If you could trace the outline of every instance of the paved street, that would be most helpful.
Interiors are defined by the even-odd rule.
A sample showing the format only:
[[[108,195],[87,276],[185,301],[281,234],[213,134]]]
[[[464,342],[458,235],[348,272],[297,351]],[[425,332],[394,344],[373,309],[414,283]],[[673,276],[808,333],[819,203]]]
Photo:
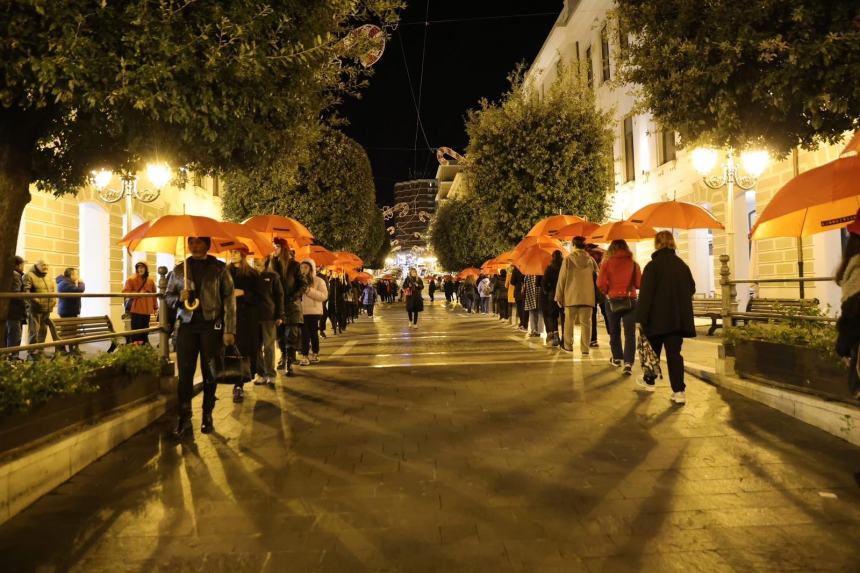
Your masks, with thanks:
[[[216,433],[179,446],[167,434],[171,419],[141,433],[0,528],[2,571],[207,571],[483,571],[856,571],[860,570],[860,492],[851,475],[860,468],[860,451],[849,444],[758,404],[690,379],[686,407],[671,406],[667,381],[653,394],[641,394],[609,364],[606,345],[587,359],[541,348],[496,321],[448,310],[438,302],[424,313],[419,330],[408,330],[402,305],[382,310],[376,323],[363,319],[344,335],[323,340],[323,363],[282,381],[276,390],[248,386],[245,404],[232,405],[225,386],[216,413]],[[199,397],[195,402],[195,428],[199,427]]]

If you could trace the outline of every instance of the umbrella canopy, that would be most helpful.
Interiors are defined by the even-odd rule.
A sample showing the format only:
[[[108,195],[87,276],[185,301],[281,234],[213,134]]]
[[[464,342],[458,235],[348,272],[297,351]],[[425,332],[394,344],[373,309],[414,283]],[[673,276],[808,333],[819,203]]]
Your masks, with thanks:
[[[526,249],[533,246],[538,246],[561,250],[564,251],[564,248],[562,244],[559,240],[545,236],[527,236],[511,251],[512,255],[512,260]]]
[[[128,251],[149,252],[173,254],[182,252],[187,237],[208,237],[212,239],[213,247],[217,245],[227,249],[242,245],[241,240],[226,228],[224,224],[208,217],[192,215],[165,215],[152,221],[146,222],[132,230],[117,243],[126,247]]]
[[[221,224],[236,237],[240,240],[241,246],[247,250],[251,256],[258,257],[265,257],[274,252],[274,248],[271,241],[264,235],[255,231],[244,225],[232,222],[222,222]],[[215,239],[210,250],[211,254],[220,254],[228,252],[237,248],[235,244],[230,241],[225,242],[219,239]]]
[[[587,237],[591,240],[600,243],[607,243],[621,239],[630,242],[634,242],[644,240],[655,237],[657,233],[654,229],[644,225],[640,225],[627,221],[618,221],[604,224],[599,227]]]
[[[494,259],[497,263],[501,264],[508,265],[512,263],[513,259],[516,254],[514,250],[509,250],[499,255]]]
[[[724,227],[709,211],[698,205],[692,203],[677,201],[665,201],[650,204],[636,211],[628,220],[633,223],[650,227],[654,227],[678,229],[723,229]]]
[[[350,276],[350,280],[355,280],[362,283],[366,284],[373,281],[373,277],[371,274],[364,272],[356,272]]]
[[[582,221],[583,219],[574,215],[554,215],[541,220],[533,226],[531,230],[527,234],[527,236],[544,236],[555,237],[560,229],[568,225]]]
[[[477,278],[481,275],[481,271],[476,268],[472,267],[463,270],[458,273],[457,278],[459,280],[464,280],[469,276],[473,276]]]
[[[303,246],[311,243],[314,238],[308,229],[297,220],[287,217],[279,215],[256,215],[247,219],[242,223],[265,235],[271,240],[278,238],[282,238],[292,241],[293,246]]]
[[[335,258],[334,264],[340,266],[356,268],[363,266],[363,261],[361,258],[354,254],[346,252],[335,252],[336,260]]]
[[[847,156],[803,173],[792,179],[776,193],[762,213],[752,231],[752,238],[759,239],[778,237],[803,237],[830,230],[843,228],[852,222],[860,204],[860,156]]]
[[[582,219],[581,221],[568,225],[562,228],[556,233],[555,238],[560,239],[569,240],[578,236],[586,237],[599,227],[599,225]]]
[[[524,250],[515,258],[513,263],[524,275],[543,275],[546,269],[552,261],[552,253],[558,249],[552,248],[548,248],[543,246],[535,245]],[[565,250],[561,248],[562,254],[568,254]]]
[[[324,247],[317,245],[308,245],[299,248],[296,253],[296,257],[299,261],[310,258],[316,263],[317,267],[321,267],[334,264],[337,258],[335,254]]]

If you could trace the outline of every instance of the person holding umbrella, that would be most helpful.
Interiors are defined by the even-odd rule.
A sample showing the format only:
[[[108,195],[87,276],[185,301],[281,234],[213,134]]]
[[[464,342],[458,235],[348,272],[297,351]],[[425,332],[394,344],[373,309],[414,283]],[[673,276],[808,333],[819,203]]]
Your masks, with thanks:
[[[261,347],[260,334],[261,322],[263,318],[263,310],[266,294],[263,290],[267,287],[262,281],[259,273],[248,262],[248,249],[243,247],[230,251],[231,263],[227,266],[233,280],[237,314],[237,347],[242,356],[249,358],[251,373],[255,373],[258,369],[257,358]],[[244,383],[239,382],[234,386],[233,397],[233,403],[241,403],[244,399]]]
[[[565,314],[562,349],[571,352],[573,351],[573,338],[574,326],[577,322],[580,326],[580,348],[583,356],[588,356],[590,352],[590,335],[592,311],[596,303],[594,276],[598,269],[594,260],[585,249],[585,237],[574,237],[572,251],[563,261],[559,275],[555,295],[555,300],[560,308],[564,308]]]
[[[201,433],[210,433],[214,431],[212,413],[216,399],[216,385],[209,370],[210,361],[217,356],[222,345],[235,345],[236,321],[236,305],[233,280],[224,263],[209,254],[212,242],[210,237],[191,237],[187,238],[187,246],[192,255],[176,266],[169,279],[165,295],[165,303],[177,310],[178,328],[176,350],[179,378],[177,390],[179,415],[175,435],[180,438],[191,431],[191,402],[198,357],[201,361],[203,376],[203,409]]]
[[[607,298],[607,323],[610,332],[611,364],[616,367],[622,367],[625,376],[631,376],[636,348],[636,329],[635,325],[636,291],[641,282],[641,271],[632,254],[626,241],[618,239],[612,242],[598,274],[598,287]],[[624,336],[624,341],[622,347],[622,331]]]
[[[692,304],[692,300],[695,293],[695,282],[688,266],[676,254],[676,246],[673,234],[668,231],[661,231],[655,235],[655,251],[650,262],[646,265],[641,278],[641,285],[636,312],[636,321],[658,358],[665,347],[672,393],[671,400],[677,404],[685,404],[684,362],[681,351],[684,338],[696,337]],[[645,391],[654,391],[655,377],[647,374],[636,383]]]
[[[300,343],[300,333],[304,323],[301,302],[301,298],[307,288],[307,284],[301,272],[299,263],[295,261],[286,239],[278,237],[273,240],[275,251],[266,262],[280,276],[284,297],[284,322],[279,328],[279,344],[282,355],[277,370],[285,370],[287,376],[293,376],[293,365],[297,360],[297,354]]]

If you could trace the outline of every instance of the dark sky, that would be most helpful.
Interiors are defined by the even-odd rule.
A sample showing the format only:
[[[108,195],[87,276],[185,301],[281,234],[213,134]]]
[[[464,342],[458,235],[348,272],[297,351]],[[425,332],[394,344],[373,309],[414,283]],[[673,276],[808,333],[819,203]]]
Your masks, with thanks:
[[[409,0],[400,25],[388,41],[383,57],[375,66],[375,74],[360,100],[352,100],[342,105],[341,112],[351,122],[345,131],[365,147],[371,160],[377,188],[377,200],[380,205],[391,205],[394,182],[412,178],[433,177],[436,171],[435,147],[446,146],[463,153],[467,141],[464,128],[464,118],[467,110],[475,107],[482,96],[496,101],[507,88],[506,78],[520,60],[531,64],[564,4],[562,0]],[[418,151],[414,153],[416,128],[416,108],[410,89],[410,79],[416,101],[420,98],[421,118],[427,141],[418,129]],[[419,90],[422,80],[422,50],[423,54],[423,87]],[[425,15],[429,3],[429,19]]]

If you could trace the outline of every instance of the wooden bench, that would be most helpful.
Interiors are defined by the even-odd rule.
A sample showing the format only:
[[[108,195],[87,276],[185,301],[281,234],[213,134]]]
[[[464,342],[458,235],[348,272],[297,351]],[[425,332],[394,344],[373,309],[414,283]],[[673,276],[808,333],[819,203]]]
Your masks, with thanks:
[[[717,322],[722,320],[722,314],[723,310],[722,303],[722,299],[718,298],[693,298],[693,311],[694,317],[703,318],[709,318],[712,322],[707,334],[713,336],[716,330],[723,327],[723,324]],[[737,310],[737,302],[732,302],[732,311]]]
[[[53,318],[49,323],[52,338],[56,341],[66,340],[86,336],[101,334],[109,334],[116,333],[113,324],[109,316],[95,316],[91,317]],[[107,352],[113,352],[117,347],[115,339],[107,339],[111,341],[111,345]]]
[[[758,298],[750,298],[745,313],[738,313],[733,322],[741,321],[745,323],[752,322],[778,322],[794,316],[814,316],[818,314],[819,299]]]

